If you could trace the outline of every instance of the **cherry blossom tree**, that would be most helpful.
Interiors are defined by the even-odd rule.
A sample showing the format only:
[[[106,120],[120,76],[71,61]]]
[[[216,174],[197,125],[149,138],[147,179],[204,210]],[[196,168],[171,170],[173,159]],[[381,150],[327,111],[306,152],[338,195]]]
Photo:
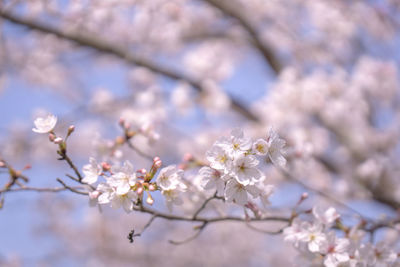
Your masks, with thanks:
[[[130,0],[87,1],[81,0],[3,0],[0,5],[0,97],[15,93],[19,100],[11,104],[3,101],[0,142],[0,205],[3,213],[18,207],[8,205],[14,196],[35,193],[33,213],[42,215],[35,228],[64,245],[62,250],[53,249],[34,263],[51,265],[150,266],[156,265],[175,266],[400,266],[399,252],[400,200],[399,166],[400,116],[399,55],[400,3],[395,0],[370,1],[320,0]],[[22,255],[0,255],[0,264],[7,266],[28,265],[33,262]],[[10,123],[13,110],[28,110],[21,125]],[[6,229],[0,235],[12,236],[13,232]],[[34,102],[42,97],[49,97],[48,101]]]

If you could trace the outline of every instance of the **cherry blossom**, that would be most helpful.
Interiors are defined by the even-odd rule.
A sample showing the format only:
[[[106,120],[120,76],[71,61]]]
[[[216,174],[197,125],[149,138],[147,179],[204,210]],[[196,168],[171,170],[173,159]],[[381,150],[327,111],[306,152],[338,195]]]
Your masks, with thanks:
[[[36,127],[31,130],[37,133],[47,133],[51,132],[54,128],[57,122],[57,117],[51,114],[50,114],[45,117],[38,117],[34,122],[35,126]]]

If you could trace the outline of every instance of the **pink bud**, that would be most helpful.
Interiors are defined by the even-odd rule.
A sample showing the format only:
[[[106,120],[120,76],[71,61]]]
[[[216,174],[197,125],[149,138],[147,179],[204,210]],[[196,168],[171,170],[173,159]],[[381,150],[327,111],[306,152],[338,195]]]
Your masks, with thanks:
[[[146,202],[150,205],[151,205],[155,202],[154,201],[150,194],[148,192],[148,195],[146,199]]]
[[[49,136],[48,135],[50,141],[53,142],[55,142],[53,141],[57,138],[56,137],[53,133],[50,133]]]
[[[137,171],[137,172],[144,175],[147,173],[147,170],[143,168]]]
[[[96,191],[89,192],[89,198],[92,199],[97,199],[99,197],[100,193],[99,191],[95,190]]]
[[[160,168],[162,165],[162,161],[160,160],[158,160],[154,162],[154,166],[157,168]]]
[[[184,170],[189,166],[185,163],[182,163],[178,165],[178,169]]]
[[[189,153],[186,153],[183,158],[183,161],[187,161],[185,162],[192,161],[194,159],[193,155]]]
[[[54,143],[56,144],[60,144],[64,141],[63,140],[61,137],[56,137],[54,140]]]
[[[140,196],[143,192],[143,187],[139,187],[137,190],[137,192]]]
[[[23,170],[27,170],[32,168],[33,167],[29,164],[28,164],[24,166]]]
[[[303,201],[307,199],[309,195],[307,192],[306,192],[302,193],[302,194],[298,202],[297,201],[297,205],[300,205]]]
[[[109,171],[111,169],[111,165],[110,164],[106,162],[102,162],[101,164],[103,171]]]
[[[72,126],[69,126],[68,131],[69,134],[73,132],[75,130],[75,126],[74,125],[70,125]]]
[[[0,167],[5,167],[5,163],[2,161],[0,161]]]
[[[152,184],[149,185],[149,190],[151,191],[155,191],[156,189],[156,187]]]

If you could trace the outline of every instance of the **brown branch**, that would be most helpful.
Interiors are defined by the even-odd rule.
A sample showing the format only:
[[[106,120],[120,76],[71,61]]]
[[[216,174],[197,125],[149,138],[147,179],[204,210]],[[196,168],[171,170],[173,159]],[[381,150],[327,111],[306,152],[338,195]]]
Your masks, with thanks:
[[[201,222],[205,222],[210,223],[226,221],[237,221],[241,222],[252,221],[272,221],[289,222],[291,218],[280,216],[269,216],[257,218],[251,218],[250,220],[245,218],[232,216],[226,216],[210,218],[205,218],[199,217],[193,218],[193,216],[189,217],[163,213],[144,206],[140,207],[134,207],[134,210],[139,212],[151,214],[157,217],[162,218],[167,220],[178,221]]]
[[[66,153],[67,152],[63,153],[62,152],[62,156],[61,160],[65,160],[68,164],[73,170],[75,174],[76,174],[78,178],[78,182],[80,182],[81,183],[83,178],[79,171],[75,165]],[[67,177],[71,178],[70,176]]]
[[[99,52],[112,55],[123,60],[128,63],[146,68],[156,73],[177,81],[185,81],[189,84],[196,90],[200,92],[203,91],[203,87],[202,82],[173,70],[168,67],[151,61],[145,58],[134,54],[120,47],[98,37],[87,33],[81,34],[52,27],[39,22],[17,16],[4,10],[0,9],[0,17],[1,17],[13,23],[21,25],[33,30],[54,35],[59,38],[73,42],[81,46],[92,48]],[[231,96],[230,97],[231,103],[234,110],[246,118],[253,121],[259,121],[258,117],[251,112],[241,103],[236,100]]]
[[[11,192],[28,191],[45,192],[54,192],[54,193],[67,190],[70,190],[64,187],[48,188],[29,187],[20,187],[18,188],[11,188],[7,190],[7,192]],[[5,191],[0,191],[0,193],[4,192]]]
[[[242,11],[237,8],[232,1],[216,0],[203,0],[219,10],[226,15],[236,20],[249,35],[251,37],[252,43],[259,51],[262,55],[265,60],[271,68],[276,74],[281,73],[282,67],[278,59],[275,55],[271,48],[261,39],[257,31],[250,21],[247,18]]]
[[[205,200],[198,210],[194,213],[193,217],[194,219],[197,218],[197,217],[202,210],[204,210],[209,201],[213,200],[214,199],[219,199],[219,197],[217,197],[217,192],[215,192],[214,195]]]
[[[286,227],[280,229],[276,231],[272,231],[260,229],[254,226],[249,222],[246,222],[246,226],[250,229],[257,232],[264,233],[262,234],[277,235],[283,233],[283,231]]]

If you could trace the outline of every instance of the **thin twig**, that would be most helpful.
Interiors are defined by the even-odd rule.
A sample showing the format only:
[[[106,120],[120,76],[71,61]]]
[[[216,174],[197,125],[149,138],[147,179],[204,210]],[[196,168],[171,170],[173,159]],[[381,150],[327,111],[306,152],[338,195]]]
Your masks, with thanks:
[[[271,231],[260,229],[254,226],[248,221],[246,221],[246,226],[252,230],[254,230],[254,231],[266,234],[272,235],[276,235],[281,234],[286,227],[282,228],[277,231]]]
[[[131,140],[129,139],[127,139],[126,142],[128,145],[128,147],[135,151],[136,153],[145,158],[151,160],[153,160],[153,157],[149,155],[142,151],[132,144]]]
[[[66,176],[75,181],[81,183],[81,181],[79,181],[79,179],[69,174],[65,174]]]
[[[193,217],[194,219],[198,217],[196,216],[203,210],[204,210],[209,201],[213,200],[211,199],[216,199],[217,197],[217,191],[213,194],[214,195],[205,200],[198,210],[194,213]]]
[[[197,231],[196,232],[193,236],[191,236],[188,238],[181,241],[168,240],[170,241],[168,242],[174,245],[179,245],[187,243],[195,239],[202,233],[206,226],[207,226],[208,222],[203,222],[203,224],[197,227],[196,228]]]
[[[54,193],[62,191],[69,190],[69,189],[65,187],[47,188],[29,187],[22,187],[18,188],[11,188],[6,192],[10,192],[27,191],[45,192],[54,192]],[[1,190],[0,192],[1,194]]]
[[[88,193],[87,192],[83,192],[76,190],[76,189],[65,184],[64,181],[63,181],[59,178],[55,179],[67,189],[70,191],[71,191],[78,194],[84,195],[88,195]]]
[[[163,219],[170,220],[180,221],[201,222],[205,222],[210,223],[226,221],[234,221],[245,222],[246,218],[231,216],[225,216],[209,218],[205,218],[199,217],[193,218],[193,216],[189,217],[163,213],[144,206],[140,207],[133,206],[133,210],[145,213],[151,214]],[[268,216],[264,217],[256,218],[251,218],[250,221],[272,221],[289,222],[290,218],[281,216]]]
[[[67,154],[68,153],[64,152],[61,159],[67,161],[68,165],[72,168],[74,172],[77,176],[78,178],[78,182],[80,182],[81,183],[83,178],[79,171]]]

